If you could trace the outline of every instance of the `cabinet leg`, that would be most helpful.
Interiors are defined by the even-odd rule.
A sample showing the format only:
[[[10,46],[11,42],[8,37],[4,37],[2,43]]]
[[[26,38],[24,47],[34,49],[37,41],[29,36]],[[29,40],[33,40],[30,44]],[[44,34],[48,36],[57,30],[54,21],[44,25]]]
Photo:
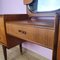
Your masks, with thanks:
[[[18,46],[20,46],[20,53],[23,54],[22,49],[22,43]]]
[[[7,60],[7,51],[5,46],[2,46],[3,50],[3,52],[5,60]]]

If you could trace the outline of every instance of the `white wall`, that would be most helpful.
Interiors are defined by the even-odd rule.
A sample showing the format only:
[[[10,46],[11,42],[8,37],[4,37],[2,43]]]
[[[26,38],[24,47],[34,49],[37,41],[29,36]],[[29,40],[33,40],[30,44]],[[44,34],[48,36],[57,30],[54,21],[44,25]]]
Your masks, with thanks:
[[[47,58],[48,60],[52,60],[52,50],[38,45],[32,43],[26,42],[24,44],[23,42],[23,47],[36,53]]]
[[[2,14],[26,14],[26,7],[23,3],[23,0],[2,0],[1,5],[2,3]]]
[[[2,14],[2,0],[0,0],[0,14]]]

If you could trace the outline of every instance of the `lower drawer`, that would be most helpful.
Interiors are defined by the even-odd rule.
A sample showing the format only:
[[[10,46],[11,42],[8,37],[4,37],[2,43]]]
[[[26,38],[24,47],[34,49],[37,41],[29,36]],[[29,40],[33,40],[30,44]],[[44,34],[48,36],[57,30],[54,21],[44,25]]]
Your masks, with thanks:
[[[34,36],[35,34],[34,33],[35,29],[34,28],[29,26],[25,27],[24,25],[20,25],[12,24],[8,24],[6,25],[7,29],[7,33],[9,34],[17,37],[28,41],[34,40]]]

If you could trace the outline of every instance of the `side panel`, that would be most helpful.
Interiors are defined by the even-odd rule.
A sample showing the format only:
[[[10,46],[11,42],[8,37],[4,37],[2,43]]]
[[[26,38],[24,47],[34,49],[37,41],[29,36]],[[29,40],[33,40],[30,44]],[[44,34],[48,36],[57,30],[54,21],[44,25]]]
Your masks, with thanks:
[[[5,32],[4,21],[4,17],[2,16],[0,16],[0,42],[4,44],[5,45],[7,45],[6,37]]]

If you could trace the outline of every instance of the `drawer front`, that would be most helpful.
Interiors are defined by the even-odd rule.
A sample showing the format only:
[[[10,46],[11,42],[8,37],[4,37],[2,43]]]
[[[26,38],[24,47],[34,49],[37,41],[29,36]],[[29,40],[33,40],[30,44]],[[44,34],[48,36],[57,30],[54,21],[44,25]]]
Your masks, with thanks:
[[[3,16],[0,16],[0,42],[6,44],[7,44],[5,32],[4,21]]]
[[[48,47],[52,49],[53,49],[54,41],[54,30],[48,30],[48,38],[47,36],[48,40]]]
[[[37,28],[33,26],[27,25],[22,25],[14,24],[6,23],[7,33],[9,34],[17,37],[23,39],[27,41],[34,42],[40,44],[40,45],[45,47],[52,48],[53,47],[54,35],[54,30],[47,29],[43,28]]]
[[[8,24],[6,24],[7,29],[7,33],[17,37],[22,39],[30,41],[33,40],[34,30],[35,29],[29,26],[25,27],[27,26],[20,25]]]
[[[47,29],[37,28],[36,29],[36,37],[35,41],[41,45],[42,46],[43,46],[47,47],[47,43],[48,45],[47,40]]]
[[[22,39],[33,42],[36,42],[44,46],[47,46],[47,29],[35,28],[37,27],[31,26],[26,26],[22,25],[12,24],[7,23],[6,25],[7,29],[7,33]]]

